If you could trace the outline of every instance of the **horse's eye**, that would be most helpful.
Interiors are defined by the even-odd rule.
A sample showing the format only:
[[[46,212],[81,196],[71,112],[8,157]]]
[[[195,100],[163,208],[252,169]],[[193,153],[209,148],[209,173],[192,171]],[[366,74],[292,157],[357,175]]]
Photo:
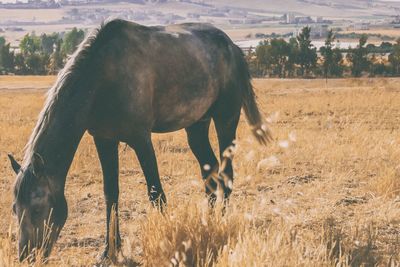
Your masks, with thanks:
[[[16,215],[16,205],[17,204],[13,203],[12,208],[13,214]]]

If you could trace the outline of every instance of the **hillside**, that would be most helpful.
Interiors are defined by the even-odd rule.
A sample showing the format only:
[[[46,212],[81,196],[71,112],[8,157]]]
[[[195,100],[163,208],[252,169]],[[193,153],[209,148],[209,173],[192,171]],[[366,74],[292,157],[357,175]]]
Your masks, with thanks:
[[[250,8],[265,12],[287,13],[289,12],[296,13],[300,15],[315,16],[322,16],[342,18],[348,18],[352,19],[357,18],[363,19],[376,17],[380,15],[398,15],[400,4],[397,2],[388,2],[364,0],[352,0],[348,1],[342,0],[327,1],[319,0],[283,0],[279,1],[269,0],[253,0],[249,1],[243,0],[234,1],[224,0],[218,0],[214,1],[207,1],[217,6],[223,5],[244,8]]]

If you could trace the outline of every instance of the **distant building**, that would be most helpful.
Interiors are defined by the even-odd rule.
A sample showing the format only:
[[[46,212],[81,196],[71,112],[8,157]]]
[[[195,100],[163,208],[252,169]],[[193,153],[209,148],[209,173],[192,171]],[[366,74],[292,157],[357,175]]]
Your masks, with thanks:
[[[393,28],[397,29],[400,28],[400,17],[398,14],[397,16],[393,16],[393,20],[391,22],[390,20],[390,24],[394,27]]]
[[[208,16],[217,17],[224,17],[226,16],[226,12],[223,10],[215,9],[211,9],[213,10],[208,10],[207,13]]]
[[[357,23],[353,24],[350,28],[353,30],[369,30],[370,28],[370,23],[363,22],[361,23]]]
[[[41,0],[29,0],[26,2],[17,1],[14,3],[1,3],[0,1],[0,8],[9,9],[54,9],[59,8],[61,7],[60,3],[58,3],[54,0],[47,0],[49,1]]]
[[[328,25],[320,25],[316,24],[318,25],[311,25],[311,32],[310,34],[312,38],[325,38],[327,36],[329,29]]]
[[[292,13],[288,13],[284,14],[283,18],[286,24],[291,24],[295,23],[295,15]]]
[[[296,17],[295,19],[295,23],[298,24],[305,24],[314,23],[314,21],[311,17],[307,16],[305,17]]]
[[[311,28],[310,37],[313,38],[326,38],[327,35],[329,30],[329,26],[324,24],[323,25],[319,24],[313,24],[308,26]],[[293,37],[297,37],[301,32],[302,30],[302,26],[295,28],[292,35]]]
[[[400,24],[400,16],[396,15],[398,16],[395,16],[393,20],[392,19],[391,24]]]

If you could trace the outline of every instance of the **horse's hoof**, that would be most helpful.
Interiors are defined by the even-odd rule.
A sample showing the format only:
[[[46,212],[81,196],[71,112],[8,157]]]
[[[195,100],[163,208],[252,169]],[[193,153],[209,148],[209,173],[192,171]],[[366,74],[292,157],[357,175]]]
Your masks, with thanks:
[[[98,262],[93,266],[100,267],[107,267],[112,265],[113,264],[109,257],[108,256],[108,252],[106,249],[98,258]]]
[[[120,249],[117,249],[115,253],[112,253],[110,256],[110,252],[108,248],[106,248],[100,256],[99,258],[98,265],[95,266],[102,267],[110,266],[117,263],[118,261],[118,256],[120,252]]]

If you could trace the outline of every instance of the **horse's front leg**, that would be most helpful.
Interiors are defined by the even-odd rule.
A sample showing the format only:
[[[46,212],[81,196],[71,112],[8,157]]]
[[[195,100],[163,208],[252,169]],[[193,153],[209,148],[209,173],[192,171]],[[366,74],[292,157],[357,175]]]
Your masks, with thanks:
[[[118,141],[94,137],[94,139],[98,153],[103,173],[104,192],[106,204],[107,225],[106,240],[106,247],[102,257],[105,258],[109,258],[114,261],[117,253],[121,246],[121,241],[119,229],[118,214],[118,201],[119,191],[118,178],[119,174],[118,151]],[[114,220],[111,220],[113,211],[114,213]]]
[[[151,133],[149,133],[144,136],[132,138],[132,140],[129,144],[135,151],[139,161],[145,177],[147,185],[148,195],[150,200],[154,206],[158,208],[162,211],[163,207],[166,203],[166,198],[160,181],[157,163],[155,154],[151,139]]]

